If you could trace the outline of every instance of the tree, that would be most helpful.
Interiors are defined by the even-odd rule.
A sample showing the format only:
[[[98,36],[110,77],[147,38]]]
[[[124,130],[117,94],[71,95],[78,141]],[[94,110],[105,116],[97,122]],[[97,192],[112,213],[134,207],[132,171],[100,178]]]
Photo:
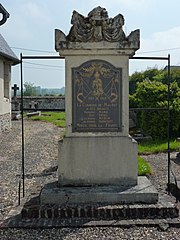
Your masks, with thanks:
[[[37,95],[36,90],[36,86],[35,88],[34,83],[29,82],[25,82],[24,85],[25,91],[24,92],[24,96],[36,96]]]
[[[174,82],[175,80],[180,88],[180,68],[171,68],[170,71],[170,83]],[[164,71],[159,71],[159,72],[154,78],[154,80],[159,81],[165,84],[168,84],[168,74],[167,70],[162,70]]]
[[[148,68],[144,71],[138,72],[137,71],[130,76],[129,83],[129,90],[130,94],[134,94],[135,93],[137,88],[137,84],[145,80],[149,80],[153,81],[154,79],[157,75],[158,74],[159,74],[164,70],[158,70],[158,68],[156,67],[152,68]]]

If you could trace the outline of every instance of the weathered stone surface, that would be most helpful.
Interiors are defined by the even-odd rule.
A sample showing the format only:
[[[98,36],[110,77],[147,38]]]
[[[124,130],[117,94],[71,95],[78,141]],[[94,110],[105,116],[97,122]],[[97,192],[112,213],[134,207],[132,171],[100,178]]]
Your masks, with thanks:
[[[66,94],[65,101],[66,111],[66,136],[87,136],[93,135],[93,131],[85,132],[72,132],[73,120],[73,115],[72,111],[73,107],[73,104],[75,100],[74,90],[72,91],[73,87],[73,83],[74,79],[72,79],[72,69],[77,68],[87,62],[93,60],[93,61],[99,59],[104,61],[118,69],[122,69],[122,81],[121,78],[118,85],[121,90],[121,83],[122,85],[122,94],[120,90],[118,91],[118,100],[117,104],[120,108],[120,112],[122,109],[122,113],[121,126],[122,126],[121,131],[111,132],[111,136],[129,136],[129,111],[128,88],[129,87],[128,80],[128,65],[129,57],[125,55],[120,55],[112,53],[112,50],[105,52],[105,50],[97,51],[92,50],[87,53],[86,51],[76,50],[70,51],[72,50],[65,50],[67,51],[62,53],[65,54],[66,62],[65,60],[66,66]],[[104,132],[95,132],[96,136],[100,136],[108,135],[108,131]],[[95,79],[95,73],[94,73],[91,80]],[[90,84],[92,85],[92,81]]]
[[[99,185],[110,185],[129,186],[137,185],[137,143],[129,137],[123,137],[97,136],[91,137],[85,136],[87,137],[66,137],[61,141],[59,143],[59,159],[60,159],[58,171],[59,179],[59,185],[63,186],[66,185],[76,186]]]
[[[120,184],[115,186],[110,184],[107,186],[100,186],[78,187],[72,186],[59,188],[58,186],[53,187],[51,184],[46,187],[42,190],[40,198],[41,204],[49,204],[47,203],[59,205],[70,206],[74,204],[80,206],[84,204],[88,204],[91,206],[99,204],[128,204],[143,203],[147,204],[151,203],[157,203],[158,199],[158,194],[156,190],[150,182],[146,177],[138,177],[138,181],[137,185],[131,186],[127,186],[123,181],[123,185]],[[129,185],[130,182],[127,181]]]
[[[86,45],[86,43],[94,42],[98,43],[99,42],[117,43],[120,45],[112,45],[113,48],[130,48],[139,49],[139,30],[134,30],[136,31],[131,32],[129,36],[126,36],[122,28],[124,24],[124,18],[122,14],[119,14],[113,18],[109,18],[108,13],[105,8],[99,7],[94,8],[89,14],[85,17],[77,12],[78,11],[73,11],[71,22],[72,26],[68,35],[66,36],[61,30],[55,29],[55,47],[57,51],[63,49],[84,48]]]

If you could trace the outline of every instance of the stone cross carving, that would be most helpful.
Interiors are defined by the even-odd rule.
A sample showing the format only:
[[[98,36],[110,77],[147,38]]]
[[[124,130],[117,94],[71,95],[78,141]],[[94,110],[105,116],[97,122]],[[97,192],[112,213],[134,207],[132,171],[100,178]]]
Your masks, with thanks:
[[[61,49],[73,48],[75,43],[99,42],[103,41],[113,43],[120,43],[121,48],[134,48],[139,49],[139,34],[140,36],[139,30],[134,30],[136,31],[131,32],[129,36],[126,36],[122,28],[124,24],[124,18],[122,14],[119,14],[113,18],[109,18],[108,13],[105,8],[98,6],[89,12],[88,16],[86,17],[80,14],[74,10],[71,21],[72,26],[68,35],[66,36],[61,30],[55,29],[55,40],[56,42],[55,47],[57,51]]]
[[[17,90],[19,90],[19,86],[18,88],[17,84],[13,84],[15,85],[12,87],[12,90],[14,90],[14,97],[13,95],[14,99],[17,95]]]

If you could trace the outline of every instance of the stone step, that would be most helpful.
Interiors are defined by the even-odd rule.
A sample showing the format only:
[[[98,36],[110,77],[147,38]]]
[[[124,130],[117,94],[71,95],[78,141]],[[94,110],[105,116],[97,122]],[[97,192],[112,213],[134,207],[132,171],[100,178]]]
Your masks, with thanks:
[[[48,228],[71,227],[92,227],[96,226],[113,227],[130,227],[134,226],[153,227],[159,227],[162,229],[166,229],[169,227],[180,227],[180,220],[178,204],[172,203],[172,200],[170,196],[166,194],[160,194],[158,204],[144,204],[114,205],[94,206],[86,205],[77,206],[53,205],[47,204],[41,206],[39,196],[31,198],[24,198],[20,205],[15,205],[11,210],[6,218],[2,221],[0,221],[0,228]]]
[[[90,206],[86,205],[80,206],[69,206],[47,205],[34,205],[26,206],[22,209],[21,214],[22,219],[41,219],[39,218],[46,219],[77,219],[84,218],[89,219],[114,220],[137,219],[155,219],[178,218],[179,214],[178,208],[173,204],[169,202],[154,204],[150,204],[118,205],[96,206]]]
[[[97,205],[97,203],[101,203],[102,205],[106,205],[135,204],[139,203],[146,204],[156,204],[158,201],[158,192],[146,176],[139,176],[137,180],[137,185],[129,186],[110,185],[98,186],[99,185],[91,186],[80,186],[82,187],[75,186],[71,186],[59,187],[58,182],[53,182],[46,185],[42,188],[40,195],[40,202],[42,205],[47,204],[52,204],[65,206],[70,205],[78,206],[87,205]]]

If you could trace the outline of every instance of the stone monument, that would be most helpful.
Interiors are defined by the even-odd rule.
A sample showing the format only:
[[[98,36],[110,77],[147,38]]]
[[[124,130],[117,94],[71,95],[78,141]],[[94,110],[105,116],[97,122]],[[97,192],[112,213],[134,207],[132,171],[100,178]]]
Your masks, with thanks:
[[[129,135],[129,98],[128,100],[129,86],[128,76],[129,68],[129,57],[132,57],[139,48],[140,44],[140,30],[135,30],[127,37],[123,31],[124,17],[120,14],[110,19],[105,8],[100,7],[96,7],[85,17],[74,10],[71,21],[72,26],[67,36],[60,30],[55,29],[55,47],[59,54],[65,58],[66,124],[66,133],[64,139],[59,142],[58,189],[54,190],[55,195],[51,197],[52,202],[60,204],[67,200],[67,193],[71,193],[68,199],[68,203],[97,203],[144,202],[148,202],[148,199],[142,199],[132,194],[130,198],[128,193],[137,192],[141,193],[138,181],[137,148],[137,143]],[[44,194],[41,198],[42,202],[46,203],[50,201],[50,197],[46,198],[46,190],[44,189]],[[127,195],[122,196],[126,191]]]

